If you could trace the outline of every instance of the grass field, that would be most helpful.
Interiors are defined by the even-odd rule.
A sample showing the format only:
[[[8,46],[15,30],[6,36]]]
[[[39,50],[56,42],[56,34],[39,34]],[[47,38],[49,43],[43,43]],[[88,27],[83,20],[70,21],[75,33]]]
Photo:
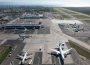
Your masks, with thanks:
[[[12,49],[12,47],[10,46],[0,46],[0,65],[7,56]],[[1,49],[2,49],[2,50],[1,51]]]
[[[62,15],[63,18],[72,18],[70,16],[66,15]]]
[[[90,20],[84,20],[85,22],[90,23]]]
[[[90,18],[90,17],[89,17],[82,15],[72,15],[75,17],[79,19]]]
[[[65,7],[68,9],[79,12],[84,13],[90,15],[90,7]]]
[[[75,44],[75,43],[70,41],[70,46],[74,48],[74,50],[75,48],[77,52],[81,55],[85,57],[90,60],[90,53],[87,51],[76,45]]]
[[[58,8],[54,8],[55,11],[59,14],[63,14],[62,10]]]
[[[69,14],[79,14],[76,12],[70,11],[62,10],[65,12]]]

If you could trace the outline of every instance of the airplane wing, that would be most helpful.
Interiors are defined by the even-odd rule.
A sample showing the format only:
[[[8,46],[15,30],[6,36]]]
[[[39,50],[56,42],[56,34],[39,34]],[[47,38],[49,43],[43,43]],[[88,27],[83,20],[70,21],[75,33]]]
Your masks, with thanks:
[[[57,53],[58,54],[60,54],[60,52],[54,49],[50,49],[53,51]]]
[[[23,56],[19,55],[18,54],[18,58],[23,59]]]
[[[26,56],[26,59],[30,59],[30,56]]]
[[[67,54],[72,48],[69,49],[64,51],[63,50],[63,54]]]

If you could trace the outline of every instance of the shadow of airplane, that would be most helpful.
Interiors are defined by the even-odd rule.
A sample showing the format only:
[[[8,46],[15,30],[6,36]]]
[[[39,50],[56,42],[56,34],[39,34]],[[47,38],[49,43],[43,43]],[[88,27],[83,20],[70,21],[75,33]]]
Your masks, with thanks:
[[[61,65],[64,65],[64,60],[62,58],[61,54],[57,54],[53,52],[51,53],[47,53],[54,56],[60,59]]]

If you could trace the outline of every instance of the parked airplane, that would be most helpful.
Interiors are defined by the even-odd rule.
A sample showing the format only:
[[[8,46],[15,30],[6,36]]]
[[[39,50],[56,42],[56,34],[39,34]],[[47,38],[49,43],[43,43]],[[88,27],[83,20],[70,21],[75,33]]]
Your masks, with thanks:
[[[28,30],[29,31],[26,27],[23,31],[24,31],[25,34]]]
[[[30,55],[26,52],[22,52],[22,54],[16,56],[19,56],[17,58],[21,60],[20,64],[24,64],[27,59],[30,59]]]
[[[32,37],[30,35],[23,33],[24,34],[19,34],[20,39],[24,40],[26,38]]]
[[[59,61],[60,59],[61,65],[64,65],[64,59],[68,56],[66,55],[71,54],[69,52],[72,48],[65,50],[64,51],[65,43],[61,43],[63,44],[59,44],[58,50],[52,49],[51,50],[57,54],[52,54],[51,52],[51,54],[56,56],[57,57],[58,57]]]
[[[64,60],[67,56],[69,53],[69,52],[72,48],[66,50],[62,50],[64,49],[64,45],[66,44],[63,43],[61,44],[59,44],[59,50],[51,49],[52,51],[56,52],[56,54],[61,56],[62,60]]]

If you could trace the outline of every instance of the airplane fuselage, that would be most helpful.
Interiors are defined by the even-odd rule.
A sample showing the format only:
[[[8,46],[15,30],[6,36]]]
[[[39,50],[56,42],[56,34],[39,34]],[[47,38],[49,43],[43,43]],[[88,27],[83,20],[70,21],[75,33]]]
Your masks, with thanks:
[[[24,63],[26,59],[27,53],[26,51],[25,54],[21,62]]]
[[[64,60],[65,57],[64,56],[63,51],[61,45],[60,47],[59,50],[60,48],[60,53],[63,60]]]

